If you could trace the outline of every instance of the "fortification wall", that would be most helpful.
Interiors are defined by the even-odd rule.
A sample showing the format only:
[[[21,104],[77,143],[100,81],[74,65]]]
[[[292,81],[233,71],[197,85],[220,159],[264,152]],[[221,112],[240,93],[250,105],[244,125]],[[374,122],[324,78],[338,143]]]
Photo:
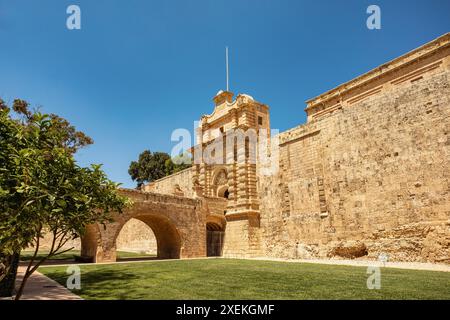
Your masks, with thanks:
[[[189,168],[179,172],[163,178],[148,184],[144,186],[144,191],[165,194],[169,194],[182,196],[194,198],[194,194],[192,178],[192,170],[193,169]]]
[[[393,261],[450,262],[450,63],[448,45],[444,50],[387,74],[357,89],[347,96],[309,113],[309,123],[280,134],[280,169],[277,174],[269,177],[260,175],[258,183],[261,217],[261,243],[263,255],[275,257],[303,258],[326,257],[354,257],[377,258],[380,253],[387,253]]]
[[[46,253],[51,249],[53,240],[53,235],[49,232],[44,230],[43,237],[40,239],[39,250],[42,253]],[[71,239],[66,242],[59,251],[61,251],[73,248],[75,250],[80,250],[81,244],[80,239],[78,238],[76,239]],[[33,247],[29,247],[24,251],[33,251],[36,249]]]
[[[381,253],[388,254],[391,261],[450,262],[450,33],[431,42],[307,102],[308,123],[279,134],[279,158],[273,157],[278,164],[279,170],[271,175],[260,174],[264,164],[257,164],[257,199],[252,200],[249,194],[237,193],[237,199],[232,198],[234,186],[229,182],[231,201],[236,200],[237,206],[248,203],[259,209],[251,210],[242,215],[230,214],[225,199],[208,197],[198,200],[127,191],[140,201],[121,222],[150,213],[170,217],[176,222],[184,241],[181,256],[189,257],[204,256],[206,252],[206,223],[216,224],[220,227],[226,226],[223,251],[224,257],[251,257],[258,256],[296,258],[353,258],[376,259]],[[187,169],[144,186],[144,191],[195,198],[193,183],[193,170]],[[151,248],[145,224],[131,222],[129,226],[125,225],[117,241],[117,247],[128,250],[132,247]],[[106,261],[115,261],[114,239],[120,225],[103,232],[108,241],[103,244],[108,254],[99,256]],[[236,180],[241,191],[255,178],[238,169]],[[205,175],[200,182],[204,188],[211,187]],[[160,225],[160,236],[167,236],[168,229]],[[210,188],[208,192],[212,194],[218,190]],[[43,241],[43,247],[48,246],[48,241]],[[268,118],[262,122],[268,126]]]
[[[249,251],[250,247],[249,246],[249,220],[240,220],[238,221],[227,222],[226,232],[225,234],[223,252],[223,256],[229,258],[244,258],[250,256]]]

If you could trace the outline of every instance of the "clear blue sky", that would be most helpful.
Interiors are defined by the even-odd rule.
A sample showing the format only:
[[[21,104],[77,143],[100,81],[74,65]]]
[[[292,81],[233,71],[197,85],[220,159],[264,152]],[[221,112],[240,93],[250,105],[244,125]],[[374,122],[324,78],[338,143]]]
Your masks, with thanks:
[[[129,187],[135,186],[127,174],[129,164],[144,149],[169,152],[174,144],[170,139],[173,128],[192,128],[193,121],[213,110],[212,96],[225,85],[224,46],[230,46],[230,62],[231,90],[236,93],[247,93],[271,107],[271,125],[282,131],[305,122],[304,101],[321,93],[450,31],[450,0],[409,1],[370,1],[342,0],[338,1],[222,0],[160,0],[156,1],[120,0],[28,0],[0,0],[0,96],[9,103],[15,98],[27,99],[33,106],[43,106],[43,111],[56,113],[66,118],[95,140],[95,144],[80,152],[77,157],[81,164],[102,163],[110,178]],[[71,4],[79,4],[82,14],[82,29],[70,31],[66,27],[66,7]],[[371,4],[380,5],[382,15],[382,30],[368,30],[366,26],[366,8]]]

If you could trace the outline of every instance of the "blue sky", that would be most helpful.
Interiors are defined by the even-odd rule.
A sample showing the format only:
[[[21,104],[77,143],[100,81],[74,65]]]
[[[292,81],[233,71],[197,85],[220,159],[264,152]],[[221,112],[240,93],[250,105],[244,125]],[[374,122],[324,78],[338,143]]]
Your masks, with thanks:
[[[224,46],[230,47],[230,89],[235,93],[247,93],[271,107],[271,126],[283,131],[305,122],[304,101],[330,89],[450,31],[450,0],[409,1],[365,1],[348,0],[332,1],[234,0],[157,1],[119,0],[72,0],[8,1],[0,0],[0,97],[10,103],[15,98],[27,99],[33,106],[43,106],[43,111],[56,113],[66,118],[95,140],[95,144],[77,154],[80,164],[102,163],[110,178],[129,187],[135,186],[127,174],[129,164],[144,149],[169,152],[175,143],[170,140],[172,131],[177,128],[192,129],[194,120],[213,110],[212,96],[225,85]],[[381,7],[382,30],[369,30],[366,26],[366,9],[372,3]],[[66,29],[66,8],[72,4],[80,5],[82,30]]]

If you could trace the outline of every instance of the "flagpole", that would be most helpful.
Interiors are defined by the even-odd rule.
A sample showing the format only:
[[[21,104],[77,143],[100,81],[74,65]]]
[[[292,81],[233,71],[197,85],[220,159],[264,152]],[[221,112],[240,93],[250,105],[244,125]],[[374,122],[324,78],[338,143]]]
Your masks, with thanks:
[[[229,72],[228,55],[228,47],[226,47],[226,91],[229,91]]]

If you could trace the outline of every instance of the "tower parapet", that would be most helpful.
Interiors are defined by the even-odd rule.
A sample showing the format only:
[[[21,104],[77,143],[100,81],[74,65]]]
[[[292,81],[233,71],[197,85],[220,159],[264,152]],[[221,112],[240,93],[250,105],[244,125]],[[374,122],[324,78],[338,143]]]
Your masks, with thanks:
[[[197,132],[197,144],[194,148],[193,182],[204,196],[212,196],[228,198],[227,209],[225,213],[227,220],[239,219],[245,219],[251,216],[259,218],[259,202],[257,192],[256,161],[257,147],[260,133],[270,135],[270,122],[268,106],[257,101],[251,96],[244,94],[239,94],[233,101],[233,93],[228,91],[220,91],[213,99],[215,106],[213,113],[202,116]]]

